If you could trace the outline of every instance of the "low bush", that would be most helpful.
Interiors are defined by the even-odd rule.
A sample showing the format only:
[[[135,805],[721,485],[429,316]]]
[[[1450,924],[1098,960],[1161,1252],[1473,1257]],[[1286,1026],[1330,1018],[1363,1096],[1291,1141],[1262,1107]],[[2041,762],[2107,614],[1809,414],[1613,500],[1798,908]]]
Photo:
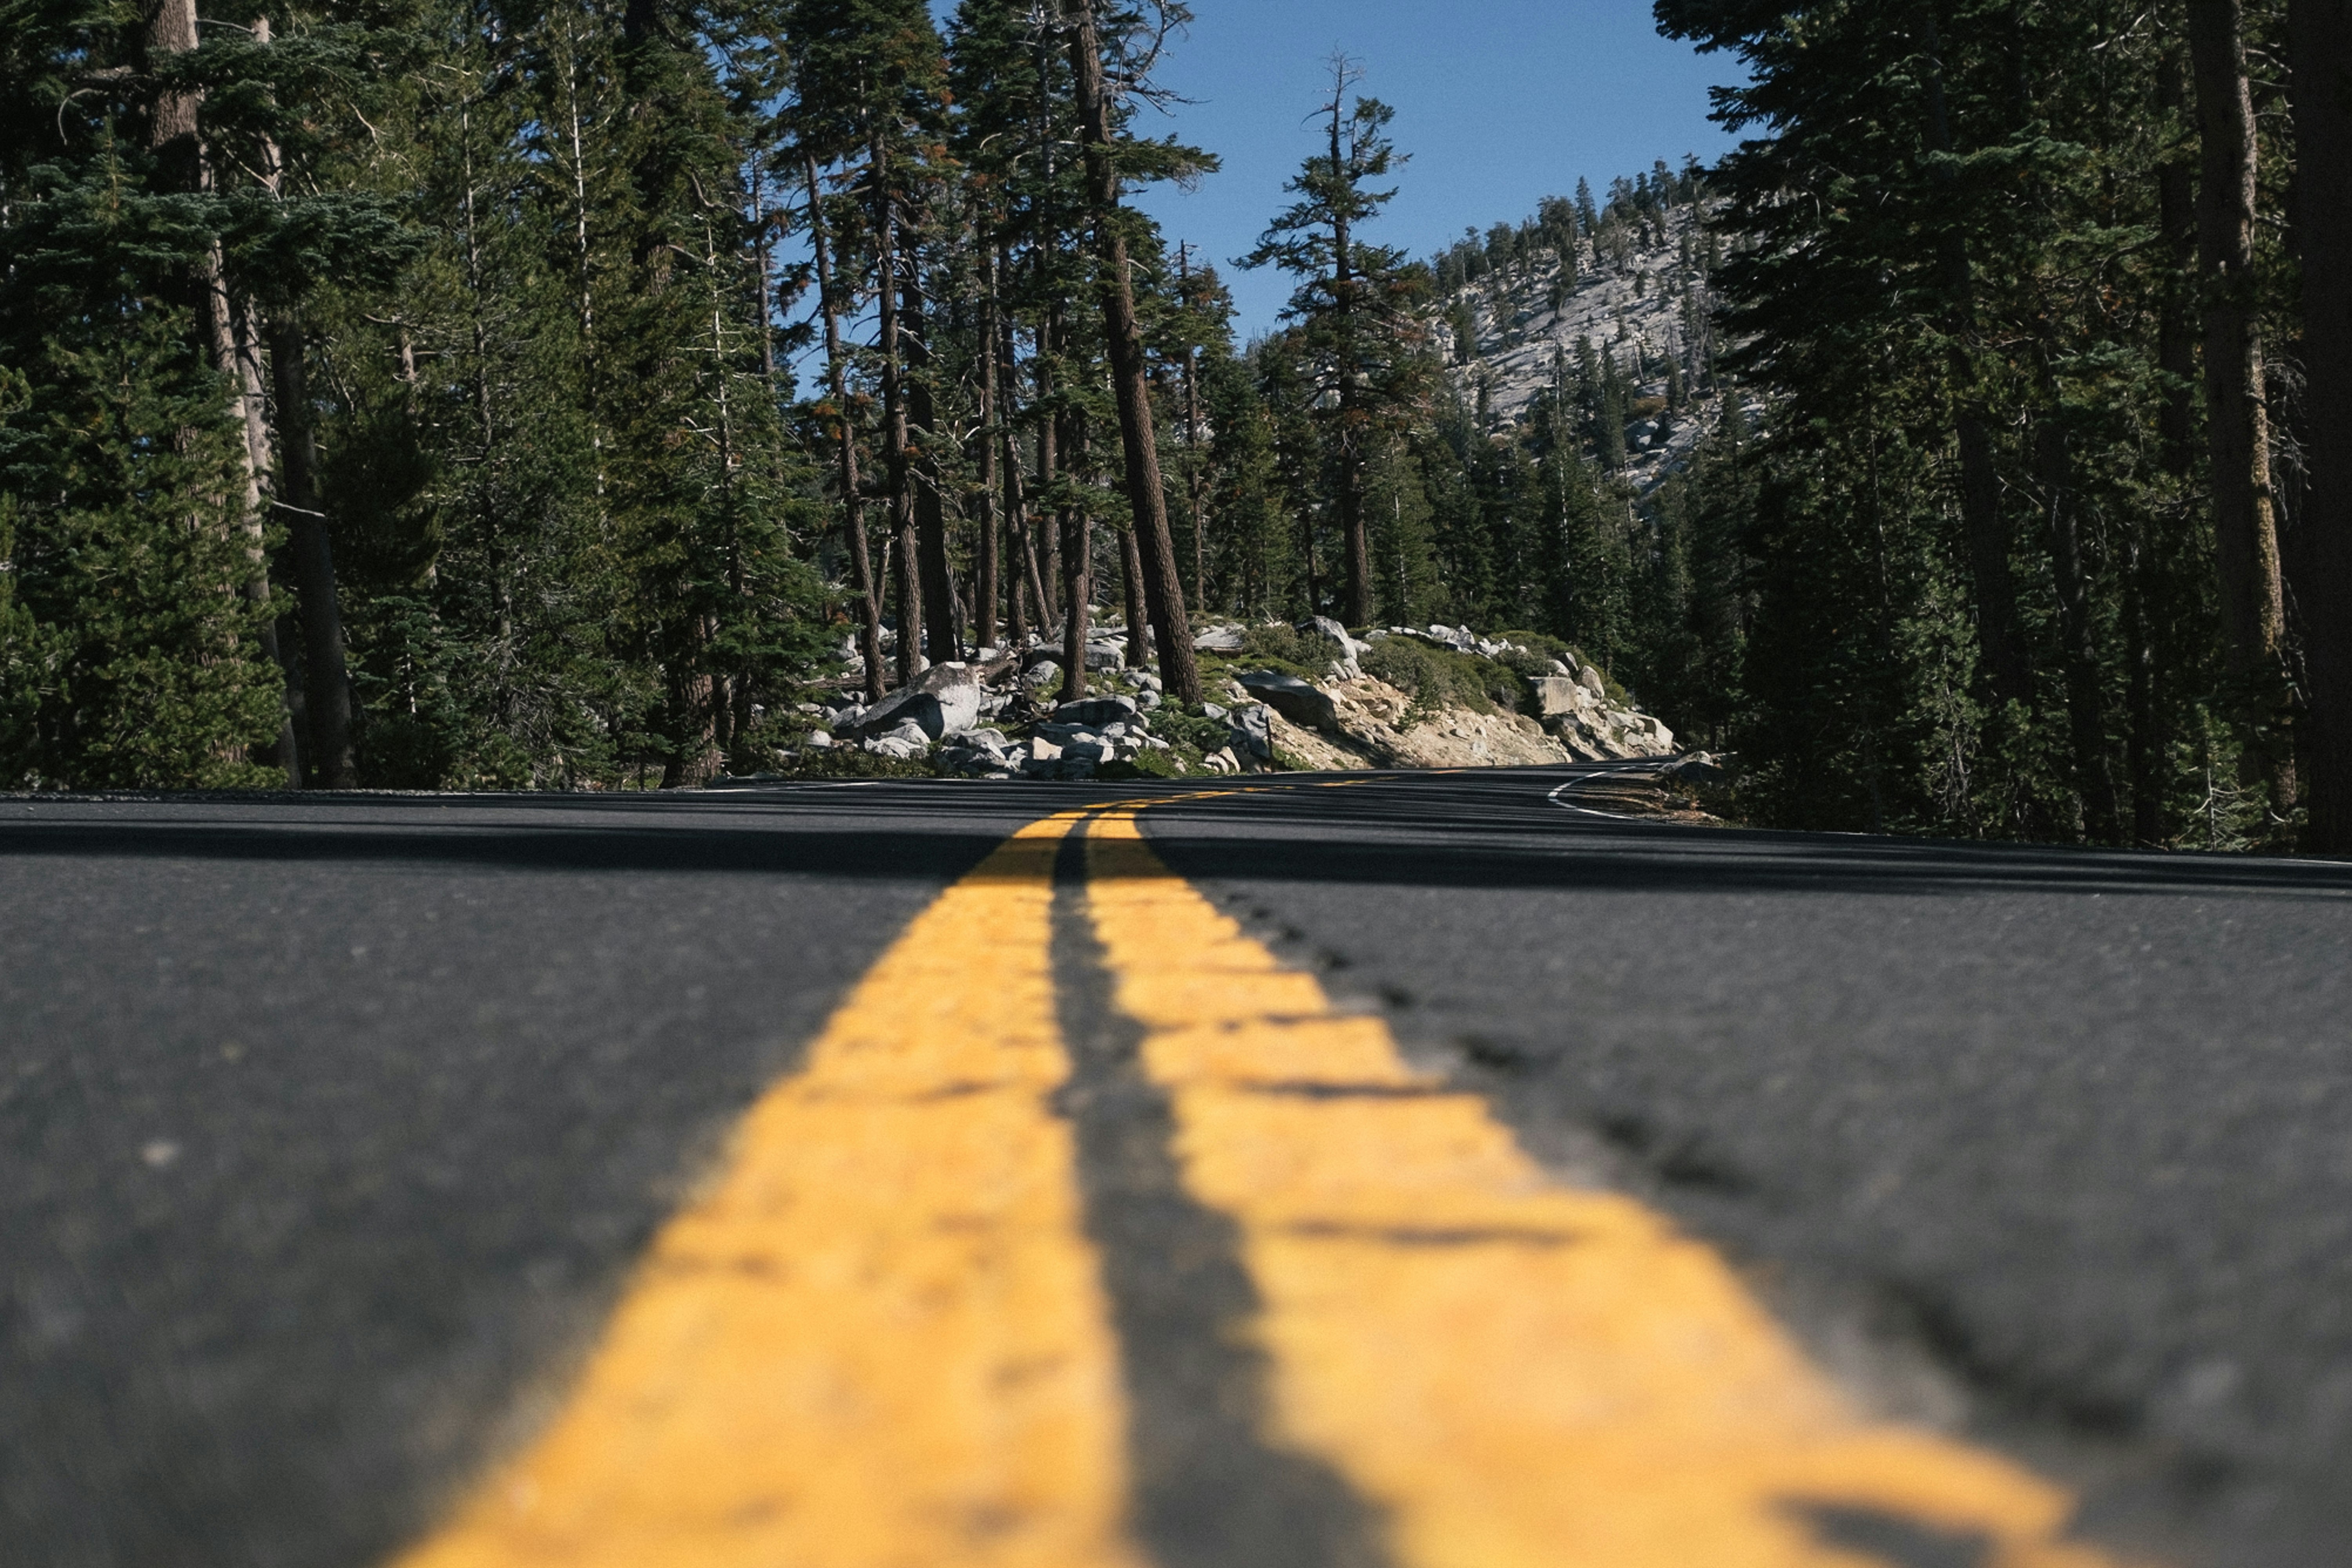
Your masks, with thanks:
[[[1269,669],[1311,680],[1328,679],[1331,664],[1344,658],[1344,650],[1333,640],[1316,632],[1302,632],[1285,625],[1255,626],[1244,632],[1242,651],[1229,661],[1238,667]]]
[[[1500,663],[1407,636],[1391,635],[1374,643],[1359,662],[1365,673],[1403,691],[1413,699],[1414,709],[1427,712],[1448,705],[1488,712],[1497,707],[1517,712],[1526,705],[1528,687],[1520,673]]]
[[[1224,720],[1208,718],[1170,701],[1150,711],[1146,716],[1151,735],[1191,752],[1206,755],[1230,744],[1230,727]]]
[[[928,758],[899,759],[865,751],[860,746],[845,742],[831,748],[802,750],[795,758],[779,762],[776,771],[789,777],[800,779],[913,778],[931,776],[932,768]]]

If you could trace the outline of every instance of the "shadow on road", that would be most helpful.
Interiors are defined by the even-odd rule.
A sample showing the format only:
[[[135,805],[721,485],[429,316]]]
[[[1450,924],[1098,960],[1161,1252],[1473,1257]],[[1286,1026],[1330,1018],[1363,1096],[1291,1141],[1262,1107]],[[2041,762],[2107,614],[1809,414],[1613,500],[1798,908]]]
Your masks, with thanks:
[[[961,875],[1019,825],[1055,811],[1137,799],[1160,802],[1145,819],[1154,843],[1189,877],[1258,876],[1336,884],[1697,893],[1802,892],[1895,895],[2036,891],[2071,894],[2352,896],[2352,864],[2212,854],[2139,852],[1613,822],[1561,810],[1547,798],[1556,785],[1592,770],[1551,768],[1180,782],[997,784],[956,780],[898,780],[666,795],[417,796],[152,797],[124,804],[27,800],[28,816],[0,815],[0,855],[422,864],[545,871],[779,873],[931,880]]]
[[[2352,896],[2352,864],[2197,853],[2127,852],[1615,822],[1563,810],[1546,799],[1552,787],[1575,774],[1556,770],[1500,770],[1470,775],[1380,778],[1349,789],[1297,789],[1160,806],[1143,819],[1156,849],[1187,877],[1260,879],[1365,885],[1714,894],[1804,892],[1890,895],[1958,894],[1980,892],[2228,896]]]

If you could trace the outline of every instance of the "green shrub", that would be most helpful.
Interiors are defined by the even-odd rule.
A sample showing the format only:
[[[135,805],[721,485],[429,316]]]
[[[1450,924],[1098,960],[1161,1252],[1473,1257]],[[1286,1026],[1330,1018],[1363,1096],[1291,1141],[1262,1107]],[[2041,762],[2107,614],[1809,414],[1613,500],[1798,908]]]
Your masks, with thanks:
[[[1375,642],[1359,662],[1366,673],[1412,695],[1414,709],[1423,713],[1450,706],[1488,712],[1499,706],[1507,711],[1519,711],[1527,698],[1526,682],[1517,672],[1496,661],[1429,643],[1416,638],[1392,635]]]
[[[1265,668],[1310,680],[1327,679],[1331,664],[1344,657],[1344,650],[1333,640],[1315,632],[1301,632],[1287,625],[1251,627],[1244,634],[1242,651],[1229,662],[1242,668]]]
[[[804,750],[794,758],[781,765],[777,770],[792,778],[813,779],[915,778],[930,776],[933,770],[927,758],[899,759],[866,752],[860,746],[845,743],[828,749]]]
[[[1171,701],[1150,711],[1146,716],[1151,735],[1176,747],[1204,755],[1230,744],[1230,727],[1224,720],[1206,718]]]

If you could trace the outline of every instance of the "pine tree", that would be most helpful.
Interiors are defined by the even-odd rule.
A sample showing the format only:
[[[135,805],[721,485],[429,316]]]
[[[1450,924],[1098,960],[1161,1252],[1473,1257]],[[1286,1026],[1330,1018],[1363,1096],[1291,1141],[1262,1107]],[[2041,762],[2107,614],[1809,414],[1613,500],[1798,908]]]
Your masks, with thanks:
[[[280,675],[261,647],[269,609],[247,598],[244,429],[229,419],[225,387],[205,348],[184,285],[211,247],[210,204],[157,169],[148,151],[116,136],[136,110],[121,104],[82,107],[60,148],[53,132],[44,162],[9,170],[9,219],[0,234],[0,523],[11,535],[0,615],[0,665],[9,679],[0,707],[0,776],[16,787],[251,786],[283,778],[247,758],[273,741],[280,726]]]
[[[1242,267],[1278,266],[1301,280],[1287,309],[1333,398],[1326,423],[1333,455],[1336,522],[1344,562],[1343,619],[1353,625],[1370,622],[1376,590],[1364,510],[1363,478],[1366,463],[1383,435],[1420,401],[1427,366],[1420,305],[1427,291],[1426,270],[1407,262],[1401,253],[1362,241],[1359,233],[1396,193],[1373,186],[1401,161],[1384,134],[1394,111],[1376,99],[1348,96],[1360,73],[1345,57],[1334,57],[1331,94],[1318,110],[1328,142],[1285,188],[1302,199],[1275,218]]]
[[[1164,681],[1171,695],[1196,706],[1202,696],[1168,518],[1141,329],[1138,325],[1121,191],[1127,179],[1147,172],[1163,177],[1213,170],[1215,162],[1192,149],[1119,138],[1103,64],[1106,41],[1122,63],[1133,57],[1137,41],[1156,40],[1189,17],[1182,8],[1161,0],[1150,27],[1139,13],[1118,13],[1108,41],[1097,26],[1093,0],[1065,0],[1073,25],[1070,43],[1087,157],[1090,215],[1096,233],[1108,347],[1122,436],[1133,542]]]
[[[2203,761],[2179,755],[2177,742],[2210,734],[2207,716],[2243,706],[2224,689],[2215,619],[2221,581],[2203,570],[2191,502],[2200,481],[2186,407],[2185,263],[2179,12],[2132,29],[2089,7],[1918,6],[1896,24],[1831,5],[1784,12],[1705,0],[1667,0],[1657,7],[1664,30],[1741,54],[1753,80],[1726,99],[1725,117],[1748,138],[1708,181],[1727,204],[1709,222],[1736,241],[1718,267],[1692,256],[1730,297],[1722,370],[1744,380],[1766,408],[1752,554],[1764,563],[1744,679],[1750,743],[1776,753],[1790,810],[1846,812],[1846,821],[2042,837],[2168,840],[2188,827],[2188,790],[2208,795]],[[1807,562],[1801,592],[1780,573],[1790,559]],[[2271,285],[2257,278],[2252,298],[2273,309]],[[2214,759],[2222,789],[2236,756]]]

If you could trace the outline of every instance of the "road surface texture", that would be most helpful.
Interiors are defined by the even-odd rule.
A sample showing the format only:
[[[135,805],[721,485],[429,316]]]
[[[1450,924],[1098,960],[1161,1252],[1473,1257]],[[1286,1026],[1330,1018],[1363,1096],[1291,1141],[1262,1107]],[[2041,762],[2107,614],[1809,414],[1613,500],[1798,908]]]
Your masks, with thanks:
[[[2310,1568],[2352,1559],[2352,866],[1759,833],[1626,823],[1577,808],[1580,769],[1251,779],[1200,788],[903,782],[659,797],[0,800],[0,1562],[60,1568],[521,1568],[521,1564],[1482,1568],[1525,1564]]]

